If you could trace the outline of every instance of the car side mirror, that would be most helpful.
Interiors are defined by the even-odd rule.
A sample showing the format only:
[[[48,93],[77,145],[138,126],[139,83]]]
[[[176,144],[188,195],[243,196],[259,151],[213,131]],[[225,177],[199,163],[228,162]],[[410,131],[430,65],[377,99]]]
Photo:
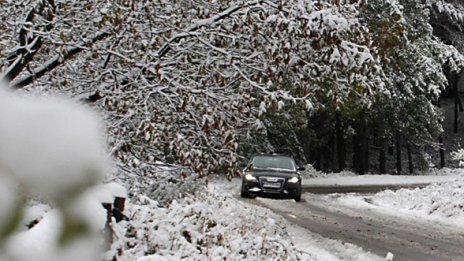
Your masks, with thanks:
[[[299,166],[297,170],[300,171],[304,171],[307,169],[303,166]]]
[[[249,163],[245,168],[247,170],[252,170],[253,168],[253,163]]]

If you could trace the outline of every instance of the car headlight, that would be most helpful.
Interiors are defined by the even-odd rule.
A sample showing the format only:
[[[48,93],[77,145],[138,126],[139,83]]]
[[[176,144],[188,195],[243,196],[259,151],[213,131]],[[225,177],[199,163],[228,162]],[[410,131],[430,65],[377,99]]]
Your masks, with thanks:
[[[255,176],[254,178],[254,176],[250,174],[247,174],[243,177],[248,181],[252,181],[257,180]]]
[[[287,182],[292,183],[297,183],[299,181],[298,177],[293,177],[287,180],[289,181]]]

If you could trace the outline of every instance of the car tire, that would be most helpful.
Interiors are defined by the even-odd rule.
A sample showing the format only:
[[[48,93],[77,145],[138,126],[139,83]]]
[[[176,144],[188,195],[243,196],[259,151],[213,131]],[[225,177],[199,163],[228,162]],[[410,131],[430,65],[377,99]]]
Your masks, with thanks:
[[[242,190],[240,196],[243,198],[251,198],[250,194],[249,193]]]

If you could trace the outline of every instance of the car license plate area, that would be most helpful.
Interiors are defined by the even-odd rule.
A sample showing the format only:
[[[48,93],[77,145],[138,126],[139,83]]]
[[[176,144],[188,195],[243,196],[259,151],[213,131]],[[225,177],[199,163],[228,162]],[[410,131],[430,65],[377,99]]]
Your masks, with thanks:
[[[277,183],[263,182],[262,186],[265,188],[279,188],[281,187],[281,183]]]

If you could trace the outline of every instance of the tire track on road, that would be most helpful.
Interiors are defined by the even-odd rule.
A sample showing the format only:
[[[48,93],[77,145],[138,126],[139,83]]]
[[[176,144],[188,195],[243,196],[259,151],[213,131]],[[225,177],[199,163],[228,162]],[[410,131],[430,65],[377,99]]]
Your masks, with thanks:
[[[457,233],[444,233],[421,225],[413,220],[402,220],[398,218],[383,216],[378,220],[379,214],[363,211],[353,214],[353,210],[346,212],[340,209],[335,210],[307,201],[296,203],[283,200],[244,200],[247,202],[265,207],[282,216],[291,222],[325,237],[357,245],[366,250],[384,257],[389,251],[395,254],[395,260],[421,260],[425,261],[452,260],[464,260],[464,235]]]

